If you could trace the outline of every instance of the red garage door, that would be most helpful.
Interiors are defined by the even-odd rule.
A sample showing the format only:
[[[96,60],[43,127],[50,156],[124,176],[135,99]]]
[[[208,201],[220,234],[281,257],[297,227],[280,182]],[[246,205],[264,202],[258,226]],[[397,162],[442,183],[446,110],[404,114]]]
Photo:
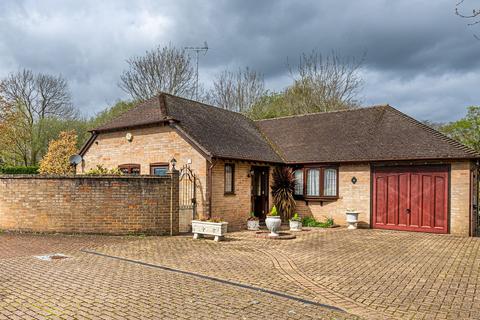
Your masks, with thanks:
[[[442,166],[411,166],[409,167],[393,167],[376,168],[374,172],[373,195],[373,227],[381,229],[444,233],[448,233],[448,166]]]

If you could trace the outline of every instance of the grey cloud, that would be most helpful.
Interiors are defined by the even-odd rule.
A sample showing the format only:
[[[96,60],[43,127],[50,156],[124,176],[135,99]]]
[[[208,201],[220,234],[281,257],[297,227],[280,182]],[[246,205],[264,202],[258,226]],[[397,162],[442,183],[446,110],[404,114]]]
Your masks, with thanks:
[[[480,103],[478,84],[480,42],[473,39],[472,30],[459,18],[454,15],[454,3],[448,0],[426,2],[377,0],[368,2],[348,0],[332,1],[272,1],[186,1],[92,1],[7,1],[0,2],[0,77],[23,66],[39,71],[63,74],[69,81],[76,104],[88,115],[125,96],[117,86],[120,73],[125,67],[125,59],[132,55],[137,55],[160,44],[171,42],[178,46],[196,45],[208,41],[211,49],[201,61],[201,77],[207,86],[215,72],[224,68],[247,66],[264,73],[270,89],[279,89],[288,83],[286,58],[295,63],[302,52],[318,49],[326,53],[335,50],[344,55],[360,57],[365,51],[365,89],[362,93],[364,104],[388,102],[418,118],[445,122],[462,116],[467,105]]]

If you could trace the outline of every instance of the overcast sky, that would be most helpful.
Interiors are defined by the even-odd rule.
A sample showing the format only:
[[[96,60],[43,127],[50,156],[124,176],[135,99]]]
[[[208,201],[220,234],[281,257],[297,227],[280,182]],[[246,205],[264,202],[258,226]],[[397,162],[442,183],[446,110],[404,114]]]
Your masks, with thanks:
[[[208,85],[213,75],[221,69],[248,66],[264,74],[269,89],[279,90],[290,82],[287,73],[287,60],[296,61],[300,53],[317,49],[325,54],[334,50],[344,55],[361,57],[366,52],[363,74],[365,85],[361,95],[363,105],[388,103],[421,120],[448,121],[463,117],[467,105],[480,105],[480,43],[472,35],[480,30],[467,26],[465,21],[454,15],[455,0],[416,1],[388,0],[332,0],[250,1],[242,0],[164,1],[114,0],[108,1],[0,0],[0,78],[20,68],[28,68],[36,71],[63,75],[69,82],[75,104],[85,115],[92,115],[119,99],[127,97],[118,87],[119,76],[126,67],[125,59],[133,55],[139,55],[156,46],[171,43],[179,47],[200,45],[206,40],[211,50],[200,60],[200,78]],[[477,1],[466,0],[466,8],[470,10]]]

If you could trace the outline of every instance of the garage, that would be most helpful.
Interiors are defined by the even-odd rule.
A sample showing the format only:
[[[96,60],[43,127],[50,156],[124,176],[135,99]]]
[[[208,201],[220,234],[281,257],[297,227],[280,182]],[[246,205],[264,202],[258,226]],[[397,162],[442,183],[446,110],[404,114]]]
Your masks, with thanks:
[[[373,172],[373,200],[372,206],[373,210],[372,228],[395,230],[440,233],[448,233],[449,166],[406,166],[404,167],[376,167]]]

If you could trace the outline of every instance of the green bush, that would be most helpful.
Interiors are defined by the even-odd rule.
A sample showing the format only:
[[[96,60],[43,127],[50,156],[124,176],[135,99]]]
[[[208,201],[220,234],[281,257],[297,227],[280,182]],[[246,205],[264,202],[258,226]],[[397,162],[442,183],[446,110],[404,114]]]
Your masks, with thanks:
[[[334,225],[334,221],[332,217],[327,218],[325,222],[317,221],[315,218],[311,217],[304,217],[302,221],[302,225],[304,226],[311,227],[315,227],[328,228],[333,226]]]
[[[38,174],[38,170],[39,170],[38,166],[0,166],[0,174]]]

